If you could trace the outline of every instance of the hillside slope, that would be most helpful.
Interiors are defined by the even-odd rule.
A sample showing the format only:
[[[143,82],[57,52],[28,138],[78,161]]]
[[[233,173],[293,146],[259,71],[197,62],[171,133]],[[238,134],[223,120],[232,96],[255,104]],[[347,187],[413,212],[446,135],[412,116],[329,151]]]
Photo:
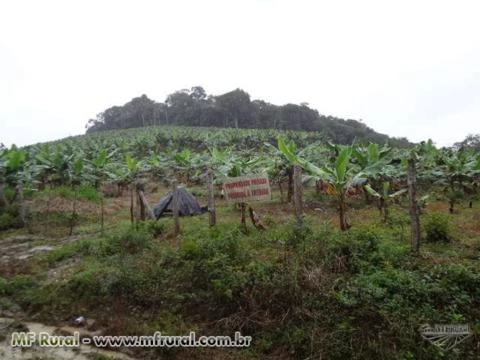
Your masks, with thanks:
[[[201,126],[228,128],[252,128],[290,130],[317,131],[322,133],[323,137],[339,144],[350,144],[356,139],[363,141],[379,143],[388,142],[394,146],[401,147],[406,147],[412,144],[405,138],[392,138],[384,134],[378,133],[361,122],[350,119],[346,120],[331,116],[326,116],[311,108],[305,103],[298,105],[289,103],[281,106],[271,104],[261,100],[251,100],[249,94],[239,88],[219,96],[207,95],[203,87],[194,87],[178,91],[168,96],[165,103],[158,103],[144,95],[133,99],[122,106],[113,106],[98,114],[95,119],[90,119],[87,124],[87,133],[116,129],[134,128],[155,125],[168,125]]]

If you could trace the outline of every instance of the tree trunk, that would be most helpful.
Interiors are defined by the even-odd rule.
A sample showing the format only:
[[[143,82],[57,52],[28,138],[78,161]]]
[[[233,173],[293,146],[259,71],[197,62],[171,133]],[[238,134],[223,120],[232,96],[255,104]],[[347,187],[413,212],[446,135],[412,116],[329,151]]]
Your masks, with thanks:
[[[415,160],[412,158],[408,158],[408,168],[407,179],[408,191],[410,203],[411,231],[411,248],[413,252],[418,252],[419,248],[420,240],[420,227],[418,207],[416,197],[416,177]]]
[[[173,210],[174,230],[174,235],[178,235],[180,231],[179,216],[178,198],[177,185],[177,180],[173,181],[172,192],[172,206]]]
[[[214,197],[213,174],[213,173],[211,169],[209,169],[208,172],[208,201],[209,223],[210,228],[216,224],[215,204]]]
[[[339,211],[340,223],[340,227],[342,231],[348,230],[349,226],[350,227],[346,219],[346,210],[345,195],[345,191],[342,190],[342,191],[339,196]]]
[[[378,199],[379,203],[379,209],[381,217],[383,222],[386,222],[386,200],[382,197],[381,197]]]
[[[303,213],[302,194],[301,167],[298,165],[294,165],[293,170],[293,179],[294,195],[294,199],[295,215],[298,223],[301,223],[303,219]]]

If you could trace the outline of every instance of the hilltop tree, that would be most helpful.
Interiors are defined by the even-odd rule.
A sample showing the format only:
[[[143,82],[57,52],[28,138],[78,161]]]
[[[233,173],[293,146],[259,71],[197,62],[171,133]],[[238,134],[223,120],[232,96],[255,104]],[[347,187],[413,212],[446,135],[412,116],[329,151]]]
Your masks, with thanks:
[[[238,89],[216,96],[210,95],[200,86],[196,86],[189,89],[183,89],[170,94],[164,103],[158,103],[150,99],[145,95],[133,99],[122,106],[114,106],[98,114],[95,119],[90,119],[86,126],[88,132],[156,125],[208,126],[242,128],[269,128],[289,130],[321,131],[327,137],[336,143],[343,144],[351,144],[356,138],[377,143],[384,143],[388,140],[394,146],[406,147],[410,145],[406,139],[391,139],[387,136],[376,132],[361,122],[352,119],[346,120],[330,116],[321,115],[306,103],[277,106],[261,100],[251,101],[250,95],[242,89]]]
[[[459,150],[466,150],[470,149],[476,151],[476,152],[480,152],[480,134],[469,134],[463,141],[455,143],[453,147]]]
[[[214,98],[219,107],[223,110],[225,117],[225,127],[233,127],[237,128],[242,127],[250,127],[253,125],[251,115],[253,107],[252,107],[249,94],[239,88],[235,90]]]
[[[97,115],[96,119],[90,119],[87,124],[87,132],[124,128],[129,128],[153,125],[159,123],[161,114],[161,107],[156,103],[145,95],[133,99],[129,102],[122,106],[114,106]]]

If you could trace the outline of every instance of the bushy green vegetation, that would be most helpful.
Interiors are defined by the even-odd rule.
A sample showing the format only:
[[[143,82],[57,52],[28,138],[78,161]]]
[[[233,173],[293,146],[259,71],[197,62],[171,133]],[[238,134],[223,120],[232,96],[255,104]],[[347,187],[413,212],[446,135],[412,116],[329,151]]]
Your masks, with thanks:
[[[426,242],[449,242],[451,239],[451,221],[449,217],[444,214],[433,213],[435,214],[429,214],[425,217],[424,221],[424,225],[426,236]]]
[[[73,309],[83,308],[82,313],[110,324],[112,316],[125,320],[108,331],[115,334],[150,334],[161,326],[164,334],[181,334],[190,329],[206,334],[231,334],[238,330],[253,337],[252,358],[289,354],[290,358],[406,359],[475,359],[479,355],[471,339],[446,354],[420,338],[417,327],[425,323],[469,323],[477,332],[480,304],[480,279],[478,262],[466,259],[452,263],[434,263],[410,253],[408,244],[397,239],[388,224],[372,223],[343,233],[330,226],[316,228],[307,217],[304,227],[292,231],[292,224],[281,224],[275,231],[244,234],[227,222],[211,229],[196,222],[187,223],[177,246],[169,245],[145,229],[134,231],[126,224],[106,237],[65,245],[45,256],[47,267],[75,256],[82,258],[72,275],[55,284],[41,285],[41,275],[21,275],[0,281],[0,296],[12,299],[26,308],[33,308],[45,318],[71,316]],[[166,350],[139,349],[146,359]],[[174,357],[182,358],[182,349],[167,352]]]
[[[3,264],[0,281],[0,305],[6,308],[18,306],[26,313],[53,322],[82,314],[104,323],[107,334],[151,334],[159,329],[166,334],[184,334],[193,329],[202,334],[233,334],[236,330],[253,337],[253,348],[244,352],[236,350],[225,356],[250,358],[407,359],[476,359],[479,355],[475,337],[447,353],[422,340],[417,330],[424,323],[471,324],[478,338],[479,300],[478,230],[471,223],[475,222],[474,210],[463,206],[460,200],[473,200],[480,169],[478,153],[435,148],[431,142],[423,143],[410,152],[374,144],[335,145],[320,140],[318,133],[241,130],[209,130],[193,128],[154,127],[145,129],[105,132],[19,149],[4,149],[0,154],[0,172],[4,198],[0,199],[0,227],[9,228],[22,216],[22,204],[40,202],[43,206],[32,216],[41,226],[29,230],[47,235],[51,231],[77,228],[83,239],[69,237],[48,254],[34,257],[26,266]],[[217,185],[226,177],[267,172],[273,185],[291,185],[292,163],[299,163],[304,171],[306,199],[314,201],[301,222],[287,214],[289,206],[275,199],[259,206],[269,210],[264,219],[268,230],[245,233],[238,228],[238,209],[230,204],[217,207],[217,226],[210,228],[203,217],[182,219],[181,234],[173,237],[170,219],[130,223],[127,205],[136,185],[167,183],[174,178],[196,188],[197,195],[205,195],[204,180],[206,170],[212,166]],[[442,199],[452,190],[463,192],[462,198],[443,207],[423,209],[422,220],[426,241],[418,254],[410,253],[408,214],[398,195],[405,187],[405,158],[416,156],[420,196],[428,192]],[[145,358],[156,358],[160,353],[179,358],[192,358],[186,350],[138,349]],[[102,187],[110,183],[129,191],[126,198],[104,200]],[[370,198],[348,193],[360,189],[367,183],[373,198],[379,199],[380,217]],[[98,224],[105,202],[110,206],[105,229]],[[340,206],[346,208],[338,231],[337,219]],[[198,353],[198,358],[210,358],[211,353]],[[459,210],[469,217],[456,217]],[[276,142],[280,134],[286,139]]]
[[[14,228],[20,228],[24,225],[20,217],[19,208],[18,204],[10,204],[1,209],[0,210],[0,231],[9,229]]]

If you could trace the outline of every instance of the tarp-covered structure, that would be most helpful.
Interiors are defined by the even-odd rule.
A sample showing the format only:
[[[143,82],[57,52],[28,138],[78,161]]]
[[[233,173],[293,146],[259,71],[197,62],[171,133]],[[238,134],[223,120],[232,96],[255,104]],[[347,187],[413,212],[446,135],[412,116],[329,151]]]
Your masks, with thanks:
[[[201,214],[207,211],[207,209],[201,207],[195,197],[191,194],[183,187],[177,187],[177,197],[179,212],[179,216],[189,216]],[[160,200],[158,204],[153,207],[153,213],[157,219],[163,216],[172,215],[173,211],[173,193],[174,192],[170,191],[163,196]]]

